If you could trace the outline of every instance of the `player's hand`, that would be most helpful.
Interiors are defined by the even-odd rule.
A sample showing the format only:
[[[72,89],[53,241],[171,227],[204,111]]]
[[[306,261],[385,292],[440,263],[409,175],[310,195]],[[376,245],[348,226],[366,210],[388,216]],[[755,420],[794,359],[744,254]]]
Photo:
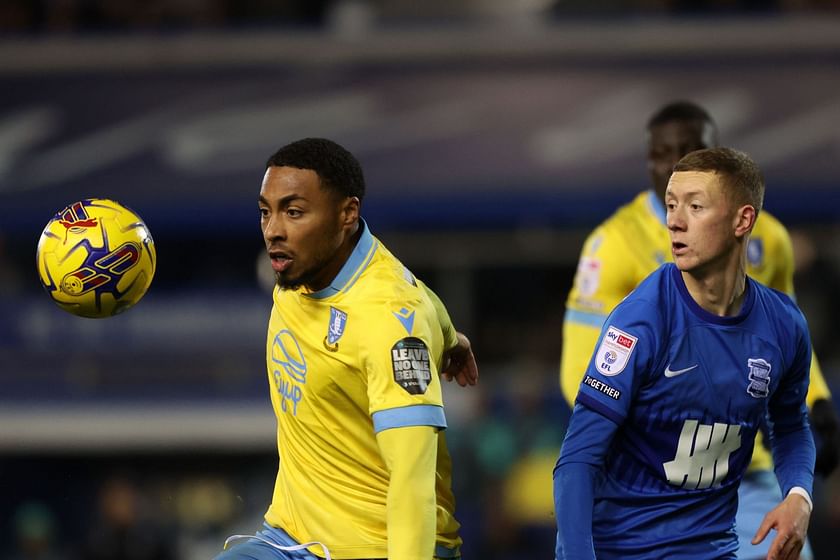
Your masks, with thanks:
[[[796,494],[789,494],[779,505],[767,514],[752,540],[752,544],[756,545],[762,542],[772,528],[776,530],[776,535],[770,547],[767,558],[769,560],[797,560],[805,543],[810,516],[810,506],[803,496]]]
[[[454,378],[460,386],[475,385],[478,379],[478,370],[476,362],[469,339],[462,333],[456,332],[458,344],[445,352],[443,358],[443,367],[441,372],[447,381],[452,381]]]
[[[832,402],[826,399],[819,399],[813,403],[810,413],[810,420],[817,448],[816,461],[814,471],[826,478],[837,466],[840,459],[840,430],[837,413]]]

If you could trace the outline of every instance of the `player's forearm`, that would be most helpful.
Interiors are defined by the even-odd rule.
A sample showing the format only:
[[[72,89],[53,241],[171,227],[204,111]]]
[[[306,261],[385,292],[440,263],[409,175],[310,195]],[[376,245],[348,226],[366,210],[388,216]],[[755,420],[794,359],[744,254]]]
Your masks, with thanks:
[[[801,487],[812,495],[814,473],[813,469],[816,453],[813,437],[807,423],[795,428],[781,431],[774,428],[771,439],[771,444],[776,473],[783,495],[787,495],[792,487]]]
[[[591,560],[595,559],[592,535],[592,515],[594,499],[594,482],[597,470],[594,466],[583,463],[566,463],[557,467],[554,472],[554,499],[557,525],[556,560]]]
[[[429,560],[433,557],[436,534],[436,502],[435,487],[437,447],[437,433],[434,428],[427,426],[414,426],[384,430],[376,435],[380,450],[389,470],[390,476],[387,504],[388,559],[393,560]]]
[[[592,533],[592,515],[594,503],[595,480],[618,426],[614,422],[584,405],[576,404],[572,415],[554,474],[554,503],[558,532],[556,554],[558,560],[575,559],[594,559],[594,552]]]

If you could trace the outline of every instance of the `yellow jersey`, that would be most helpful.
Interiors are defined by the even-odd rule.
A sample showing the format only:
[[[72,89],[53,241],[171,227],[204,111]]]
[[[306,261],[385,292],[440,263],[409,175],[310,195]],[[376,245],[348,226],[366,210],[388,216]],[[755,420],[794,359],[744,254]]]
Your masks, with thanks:
[[[265,517],[269,525],[281,528],[300,543],[316,541],[326,545],[334,559],[388,557],[386,510],[390,475],[377,444],[376,433],[392,428],[428,425],[440,430],[446,427],[439,373],[443,350],[457,344],[455,332],[443,307],[439,309],[424,287],[371,233],[363,221],[361,237],[347,262],[328,288],[316,292],[275,288],[267,338],[267,369],[273,408],[276,414],[279,466],[272,501]],[[437,438],[436,479],[436,556],[448,556],[440,551],[457,551],[460,543],[451,487],[451,464],[442,431]],[[315,555],[324,556],[320,546],[308,548]]]
[[[663,263],[672,261],[670,237],[665,222],[665,208],[654,192],[649,190],[639,194],[629,203],[621,207],[586,238],[579,261],[573,286],[567,298],[563,329],[563,340],[560,373],[561,388],[567,401],[573,405],[582,378],[594,350],[603,324],[611,310],[645,278]],[[793,278],[794,268],[792,244],[786,228],[769,213],[762,210],[750,236],[747,249],[747,275],[772,288],[793,295]],[[807,403],[830,396],[830,392],[813,355]],[[751,469],[769,469],[772,465],[770,454],[758,439],[751,464]]]

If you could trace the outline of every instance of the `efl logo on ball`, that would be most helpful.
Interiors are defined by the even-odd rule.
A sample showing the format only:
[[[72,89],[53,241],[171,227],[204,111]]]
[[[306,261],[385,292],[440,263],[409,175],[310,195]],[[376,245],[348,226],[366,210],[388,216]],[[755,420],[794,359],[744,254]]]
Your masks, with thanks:
[[[155,272],[156,258],[154,243],[146,225],[137,214],[115,201],[104,199],[85,199],[68,206],[56,214],[46,226],[38,242],[36,262],[41,283],[54,302],[63,309],[79,316],[97,318],[108,317],[123,312],[138,302],[148,290]]]

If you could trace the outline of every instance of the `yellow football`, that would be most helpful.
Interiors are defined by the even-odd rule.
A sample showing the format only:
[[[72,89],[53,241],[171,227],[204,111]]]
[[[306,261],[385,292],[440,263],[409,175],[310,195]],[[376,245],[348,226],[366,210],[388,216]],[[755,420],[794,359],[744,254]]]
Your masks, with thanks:
[[[112,200],[93,198],[73,203],[56,214],[45,227],[38,242],[36,262],[41,284],[55,303],[65,310],[78,316],[96,318],[109,317],[127,310],[141,299],[151,284],[156,269],[156,256],[154,242],[146,225],[138,215],[119,203]]]

